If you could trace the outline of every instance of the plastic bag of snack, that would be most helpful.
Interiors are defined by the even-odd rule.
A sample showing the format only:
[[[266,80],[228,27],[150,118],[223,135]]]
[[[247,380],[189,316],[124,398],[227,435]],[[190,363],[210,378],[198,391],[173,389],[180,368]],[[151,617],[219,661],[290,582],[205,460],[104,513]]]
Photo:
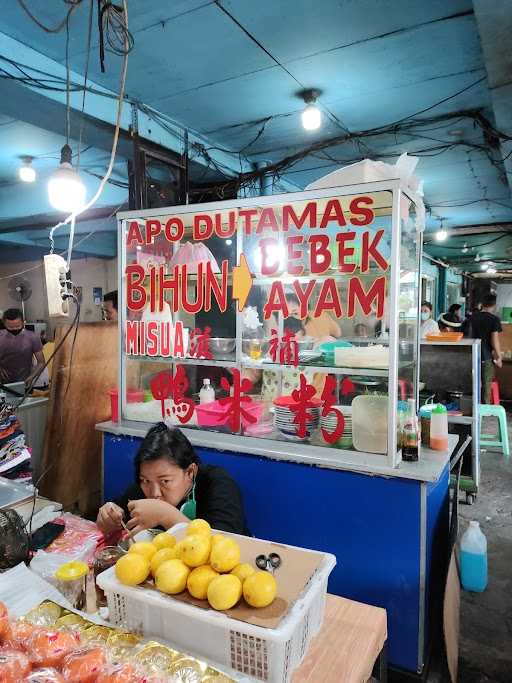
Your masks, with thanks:
[[[94,647],[96,648],[78,650],[67,655],[64,659],[62,665],[62,673],[66,682],[71,683],[96,683],[98,676],[105,666],[107,662],[107,658],[104,649],[100,647]]]
[[[26,683],[65,683],[65,680],[58,670],[54,668],[39,668],[34,670],[24,679]]]
[[[9,629],[9,619],[8,612],[7,608],[4,603],[0,602],[0,645],[4,641]]]
[[[31,671],[31,665],[28,657],[25,652],[5,647],[7,648],[0,648],[0,683],[18,683],[24,680],[25,676]]]
[[[80,638],[79,634],[65,631],[42,629],[37,629],[27,641],[27,647],[32,663],[40,667],[52,667],[59,668],[65,656],[72,652],[80,647]]]
[[[9,624],[8,629],[5,635],[4,645],[14,649],[26,651],[28,648],[28,643],[33,634],[40,629],[32,624],[22,621],[14,621]]]
[[[142,674],[135,669],[131,664],[126,663],[124,664],[120,664],[108,665],[102,670],[97,678],[95,683],[143,683],[144,680]]]

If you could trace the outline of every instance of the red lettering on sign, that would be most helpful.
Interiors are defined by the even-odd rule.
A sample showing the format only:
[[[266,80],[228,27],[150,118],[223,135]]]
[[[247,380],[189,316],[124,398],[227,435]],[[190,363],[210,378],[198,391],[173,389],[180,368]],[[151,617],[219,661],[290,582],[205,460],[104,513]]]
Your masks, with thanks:
[[[288,231],[290,227],[295,227],[300,230],[307,222],[307,227],[312,228],[316,228],[317,224],[317,204],[314,202],[308,202],[305,207],[300,216],[296,214],[293,205],[284,205],[282,209],[282,217],[283,231]]]
[[[126,282],[127,304],[128,309],[136,311],[142,310],[146,304],[147,295],[143,285],[145,277],[145,273],[144,269],[141,265],[133,264],[126,267]]]
[[[380,270],[386,271],[388,267],[388,263],[378,250],[377,246],[381,240],[384,234],[384,229],[380,229],[375,234],[371,242],[370,241],[370,233],[365,231],[362,235],[362,247],[361,270],[362,274],[368,272],[370,257],[375,261]]]
[[[304,272],[304,267],[303,263],[297,264],[292,263],[293,260],[303,259],[303,249],[294,249],[294,245],[303,245],[304,239],[304,235],[292,235],[287,238],[287,272],[292,275],[300,275]]]
[[[137,321],[126,321],[125,340],[125,353],[129,355],[138,355],[138,325]]]
[[[182,358],[185,357],[185,352],[183,334],[183,324],[181,321],[177,321],[175,325],[174,335],[173,356]],[[160,355],[164,355],[163,353]]]
[[[135,245],[139,245],[140,246],[144,245],[144,239],[141,232],[139,224],[137,221],[130,221],[126,239],[127,247],[129,248]]]
[[[372,209],[367,208],[363,205],[373,205],[373,199],[370,197],[364,196],[362,197],[357,197],[352,200],[349,207],[350,211],[353,215],[350,219],[351,224],[359,226],[363,226],[371,224],[374,219],[374,213]],[[358,218],[354,216],[360,216]]]
[[[184,224],[182,220],[178,217],[173,217],[168,219],[165,225],[165,230],[164,230],[166,239],[170,242],[178,242],[183,238],[185,230]]]
[[[213,232],[213,222],[212,217],[208,214],[195,214],[193,221],[193,240],[205,240],[210,238]]]
[[[155,238],[161,231],[161,225],[160,220],[156,219],[148,219],[145,226],[146,244],[152,244]]]
[[[293,287],[299,301],[300,305],[300,313],[299,313],[301,320],[307,317],[309,305],[308,302],[316,284],[316,280],[310,280],[306,285],[305,291],[302,288],[300,282],[294,280]]]
[[[335,221],[340,227],[344,227],[346,225],[346,221],[344,216],[342,207],[338,199],[331,199],[327,201],[320,225],[320,229],[325,229],[331,221]]]
[[[338,243],[338,270],[343,273],[353,273],[356,268],[356,263],[346,263],[346,258],[353,256],[355,251],[354,247],[347,247],[345,243],[354,239],[356,236],[356,232],[345,232],[336,234],[336,240]]]
[[[202,310],[203,310],[204,301],[203,272],[204,266],[203,262],[198,262],[197,267],[197,277],[196,298],[195,302],[189,300],[189,293],[187,285],[181,287],[181,301],[183,309],[188,313],[195,314]],[[181,267],[181,283],[187,283],[187,264],[183,264]]]
[[[349,284],[348,299],[348,318],[355,316],[356,302],[358,302],[364,314],[369,315],[372,307],[372,303],[376,301],[377,310],[376,311],[377,318],[382,318],[384,313],[384,309],[386,285],[386,276],[381,276],[374,281],[366,292],[362,283],[357,277],[352,277]]]
[[[281,312],[284,317],[288,317],[289,313],[285,295],[283,283],[279,281],[272,283],[268,297],[263,309],[264,319],[269,319],[273,313]]]
[[[220,311],[224,313],[227,309],[228,280],[229,264],[225,259],[221,264],[221,279],[219,283],[217,276],[213,271],[211,262],[206,263],[205,293],[204,300],[204,311],[211,311],[212,295],[216,301]]]
[[[279,256],[280,250],[280,243],[274,238],[269,237],[267,238],[263,238],[259,240],[259,246],[261,253],[261,275],[268,276],[274,275],[279,272],[280,268]]]
[[[222,214],[215,214],[215,231],[218,236],[226,239],[231,237],[236,233],[237,223],[236,214],[234,211],[230,211],[228,215],[228,222],[227,226],[223,226],[222,219]]]
[[[256,231],[257,234],[261,234],[265,230],[271,230],[274,232],[279,232],[279,228],[274,211],[273,207],[266,207],[262,209],[258,223]]]
[[[323,282],[315,309],[314,313],[314,317],[318,317],[325,311],[333,311],[335,317],[339,319],[343,315],[341,303],[335,280],[332,278],[328,278]]]
[[[151,357],[159,356],[159,340],[157,332],[158,325],[158,321],[148,321],[146,327],[146,354]]]
[[[312,274],[320,274],[325,272],[330,268],[332,257],[329,249],[330,239],[328,235],[317,235],[319,234],[309,236],[310,250],[310,266]]]
[[[167,291],[171,291],[172,295],[172,299],[173,311],[176,312],[179,310],[179,267],[177,264],[173,269],[172,273],[168,275],[164,273],[164,267],[161,268],[160,277],[160,285],[158,294],[159,306],[159,310],[162,311],[164,306],[165,294]]]
[[[256,216],[259,210],[256,209],[240,209],[239,212],[239,217],[244,219],[244,230],[246,235],[251,235],[251,221],[252,217]]]

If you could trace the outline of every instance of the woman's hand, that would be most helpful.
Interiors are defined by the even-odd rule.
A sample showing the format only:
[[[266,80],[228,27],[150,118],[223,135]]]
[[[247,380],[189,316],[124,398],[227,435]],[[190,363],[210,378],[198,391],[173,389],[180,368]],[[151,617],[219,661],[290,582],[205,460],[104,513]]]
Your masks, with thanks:
[[[106,502],[99,510],[96,523],[99,529],[106,535],[119,530],[122,528],[122,521],[124,514],[124,510],[113,502]]]
[[[143,499],[129,502],[128,507],[131,517],[126,526],[132,531],[132,535],[144,530],[161,526],[165,529],[172,527],[176,523],[189,521],[176,507],[162,500],[154,499]]]

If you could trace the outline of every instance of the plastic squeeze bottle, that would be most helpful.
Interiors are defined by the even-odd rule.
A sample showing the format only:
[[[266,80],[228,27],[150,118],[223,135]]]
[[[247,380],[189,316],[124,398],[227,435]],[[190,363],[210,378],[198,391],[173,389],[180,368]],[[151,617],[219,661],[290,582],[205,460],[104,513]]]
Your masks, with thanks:
[[[431,416],[430,433],[430,448],[433,450],[446,451],[448,448],[448,429],[447,410],[443,405],[439,404],[432,410]]]
[[[215,401],[215,392],[210,382],[210,378],[205,378],[203,381],[203,385],[199,393],[200,404],[211,403]]]
[[[482,592],[486,589],[488,581],[487,550],[487,539],[481,530],[477,521],[471,521],[468,528],[462,537],[460,548],[461,581],[464,589],[473,592]]]

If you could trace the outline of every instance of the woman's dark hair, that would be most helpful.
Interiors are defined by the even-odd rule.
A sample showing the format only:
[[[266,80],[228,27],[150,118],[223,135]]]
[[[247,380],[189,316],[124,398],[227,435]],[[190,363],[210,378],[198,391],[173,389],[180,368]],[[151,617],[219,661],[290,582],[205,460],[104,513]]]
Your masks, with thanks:
[[[179,428],[169,428],[162,421],[151,428],[144,438],[140,446],[134,461],[136,478],[138,480],[140,476],[140,469],[142,464],[160,459],[167,459],[173,464],[177,465],[180,469],[185,470],[192,464],[200,465],[201,461],[199,457],[195,452],[190,442]]]
[[[460,311],[462,307],[461,304],[453,303],[455,304],[450,305],[448,312],[448,313],[452,315]]]
[[[432,313],[432,310],[433,308],[431,303],[427,301],[423,301],[422,303],[421,301],[421,307],[427,307]]]

